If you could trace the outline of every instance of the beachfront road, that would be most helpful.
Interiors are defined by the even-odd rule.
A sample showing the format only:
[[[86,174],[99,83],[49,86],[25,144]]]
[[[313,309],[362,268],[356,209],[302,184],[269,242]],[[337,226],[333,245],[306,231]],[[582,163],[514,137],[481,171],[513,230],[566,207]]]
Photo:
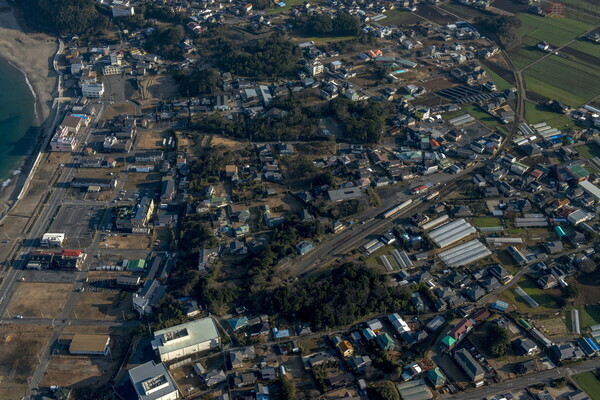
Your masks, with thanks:
[[[471,391],[462,392],[452,395],[442,395],[440,399],[479,400],[496,395],[518,390],[540,383],[545,383],[557,378],[570,376],[585,372],[592,371],[600,367],[600,359],[593,359],[574,366],[557,368],[523,376],[519,378],[509,381],[482,387]]]

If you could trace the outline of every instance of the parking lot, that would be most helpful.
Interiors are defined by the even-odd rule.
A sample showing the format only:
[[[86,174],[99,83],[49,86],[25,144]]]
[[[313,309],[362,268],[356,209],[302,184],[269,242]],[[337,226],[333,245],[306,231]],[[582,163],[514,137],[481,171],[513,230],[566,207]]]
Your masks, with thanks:
[[[64,233],[66,236],[66,243],[62,246],[81,249],[90,245],[92,240],[93,234],[102,216],[103,211],[100,207],[81,205],[62,205],[59,210],[51,226],[50,231],[54,233]]]

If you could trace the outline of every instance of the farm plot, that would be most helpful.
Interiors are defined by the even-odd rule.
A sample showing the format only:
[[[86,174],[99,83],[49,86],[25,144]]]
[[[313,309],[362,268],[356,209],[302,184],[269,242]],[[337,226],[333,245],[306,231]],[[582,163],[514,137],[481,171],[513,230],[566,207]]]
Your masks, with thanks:
[[[525,71],[525,79],[527,89],[548,98],[561,101],[573,107],[579,106],[583,104],[600,93],[600,70],[578,59],[571,57],[568,59],[553,56],[543,60]]]

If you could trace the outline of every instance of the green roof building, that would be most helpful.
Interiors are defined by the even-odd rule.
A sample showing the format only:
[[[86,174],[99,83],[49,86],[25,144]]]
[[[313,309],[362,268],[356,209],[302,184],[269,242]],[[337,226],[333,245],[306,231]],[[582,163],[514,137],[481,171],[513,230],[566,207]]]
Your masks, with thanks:
[[[127,269],[134,272],[141,272],[144,270],[146,265],[146,261],[142,259],[136,259],[138,260],[133,260],[128,263],[127,265]]]
[[[448,335],[441,339],[442,346],[449,350],[453,347],[456,342],[456,339]]]
[[[384,334],[377,336],[376,341],[377,343],[383,350],[388,351],[392,350],[396,347],[395,346],[394,342],[390,335],[386,333],[382,333]]]
[[[446,384],[446,380],[445,376],[441,373],[440,369],[436,367],[436,368],[429,370],[426,375],[427,380],[431,383],[434,388],[439,388],[445,385]]]

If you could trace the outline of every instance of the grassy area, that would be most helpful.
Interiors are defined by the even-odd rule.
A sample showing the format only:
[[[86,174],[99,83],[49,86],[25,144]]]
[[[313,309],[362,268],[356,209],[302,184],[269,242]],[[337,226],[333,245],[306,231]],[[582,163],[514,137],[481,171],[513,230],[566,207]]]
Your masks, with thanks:
[[[502,226],[502,223],[500,218],[496,217],[476,217],[478,218],[473,218],[471,221],[475,226],[480,227],[493,227]]]
[[[589,143],[591,144],[574,147],[578,152],[580,156],[586,159],[591,159],[595,157],[600,157],[600,147],[598,144],[594,143]]]
[[[553,127],[558,129],[577,128],[575,121],[567,116],[550,111],[543,105],[535,104],[529,102],[525,102],[525,116],[528,123],[533,124],[544,122]]]
[[[576,375],[572,377],[577,384],[585,391],[592,400],[600,400],[600,382],[595,376],[593,372],[588,372]]]
[[[486,126],[492,128],[496,127],[502,123],[496,118],[487,113],[482,110],[476,105],[465,105],[462,109],[481,122]]]
[[[410,13],[411,12],[396,9],[385,12],[384,14],[387,18],[379,22],[385,25],[394,25],[398,26],[405,25],[411,25],[422,19],[414,14]]]
[[[516,283],[521,287],[531,298],[539,304],[539,307],[531,308],[525,300],[514,291],[514,288],[506,291],[502,294],[508,299],[508,302],[514,304],[521,312],[534,313],[541,313],[555,311],[558,306],[555,297],[540,289],[532,279],[528,277],[524,277]]]
[[[490,69],[484,66],[483,67],[484,69],[492,80],[496,86],[498,90],[502,91],[503,90],[509,89],[515,86],[515,85],[510,83]]]
[[[580,325],[582,329],[587,328],[593,325],[600,324],[600,305],[589,305],[583,306],[578,308],[580,317]]]
[[[316,43],[326,43],[343,41],[356,39],[358,37],[354,36],[349,36],[327,37],[319,37],[305,36],[301,34],[295,34],[294,37],[302,41],[302,42],[307,41],[313,41]]]
[[[600,71],[595,67],[589,65],[571,56],[567,59],[556,56],[551,56],[534,65],[526,70],[524,74],[527,90],[532,91],[550,99],[555,99],[563,102],[573,107],[580,106],[600,93]]]

